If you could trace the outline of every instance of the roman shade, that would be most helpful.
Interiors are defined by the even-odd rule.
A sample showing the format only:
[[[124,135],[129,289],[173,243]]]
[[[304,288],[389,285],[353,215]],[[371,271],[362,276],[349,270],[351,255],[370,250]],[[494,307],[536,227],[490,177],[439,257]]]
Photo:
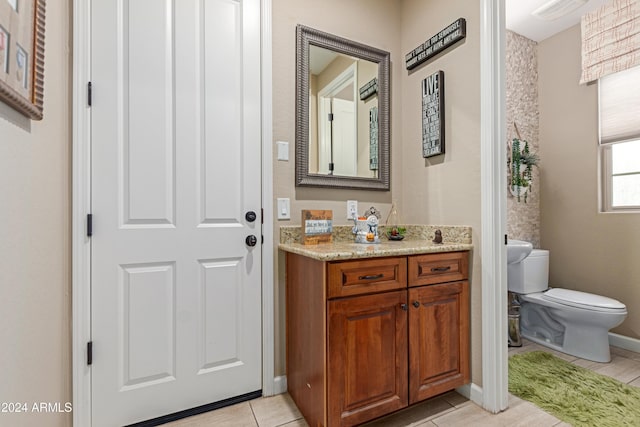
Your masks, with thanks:
[[[640,66],[600,78],[599,87],[600,143],[607,144],[636,139],[640,139]]]
[[[585,14],[581,19],[582,39],[582,72],[580,83],[587,83],[598,79],[604,76],[631,68],[640,64],[640,0],[611,0],[611,1],[590,13]]]

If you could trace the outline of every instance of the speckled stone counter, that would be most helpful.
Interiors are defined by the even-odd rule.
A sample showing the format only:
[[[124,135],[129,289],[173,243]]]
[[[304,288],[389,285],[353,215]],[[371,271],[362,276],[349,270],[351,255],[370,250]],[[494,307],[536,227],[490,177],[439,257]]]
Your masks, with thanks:
[[[323,261],[330,261],[363,258],[408,255],[417,254],[462,251],[473,249],[471,238],[471,227],[461,226],[406,225],[406,230],[405,238],[401,241],[389,241],[385,236],[384,227],[380,226],[381,244],[355,244],[351,226],[333,226],[333,244],[305,245],[300,244],[300,226],[284,226],[280,228],[280,242],[279,246],[281,250],[294,253]],[[439,229],[442,233],[444,243],[440,244],[432,243],[434,232]]]

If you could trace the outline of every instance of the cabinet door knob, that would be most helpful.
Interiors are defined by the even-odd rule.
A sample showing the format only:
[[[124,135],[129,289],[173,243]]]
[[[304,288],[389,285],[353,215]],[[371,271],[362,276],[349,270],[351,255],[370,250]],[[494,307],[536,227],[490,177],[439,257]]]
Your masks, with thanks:
[[[406,303],[402,303],[400,306],[402,310],[407,311],[408,309],[408,307]]]
[[[420,302],[416,300],[413,302],[413,306],[416,308],[419,308],[420,306]]]

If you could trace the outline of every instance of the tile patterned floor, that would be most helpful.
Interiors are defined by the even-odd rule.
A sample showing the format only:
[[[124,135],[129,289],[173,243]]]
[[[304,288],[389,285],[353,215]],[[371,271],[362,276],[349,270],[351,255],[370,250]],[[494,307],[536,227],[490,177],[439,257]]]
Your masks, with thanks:
[[[435,398],[389,416],[376,420],[365,425],[367,427],[496,427],[500,426],[519,427],[571,427],[566,423],[562,422],[529,402],[510,395],[509,409],[499,414],[491,414],[455,392],[451,392]],[[304,427],[308,426],[288,394],[258,399],[167,424],[168,427]],[[612,377],[629,384],[640,387],[640,354],[612,347],[612,363],[605,364],[584,360],[555,351],[525,340],[523,347],[509,349],[509,355],[538,350],[546,351],[572,363]]]

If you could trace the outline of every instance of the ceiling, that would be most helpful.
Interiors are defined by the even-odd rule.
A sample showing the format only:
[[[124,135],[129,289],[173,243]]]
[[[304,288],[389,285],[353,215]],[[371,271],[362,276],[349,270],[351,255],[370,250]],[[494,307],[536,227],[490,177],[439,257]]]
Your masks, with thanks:
[[[506,0],[506,28],[528,38],[537,42],[541,41],[579,23],[582,15],[593,10],[609,1],[607,0],[588,0],[587,3],[579,7],[566,15],[554,20],[548,21],[531,15],[530,13],[551,0]]]

